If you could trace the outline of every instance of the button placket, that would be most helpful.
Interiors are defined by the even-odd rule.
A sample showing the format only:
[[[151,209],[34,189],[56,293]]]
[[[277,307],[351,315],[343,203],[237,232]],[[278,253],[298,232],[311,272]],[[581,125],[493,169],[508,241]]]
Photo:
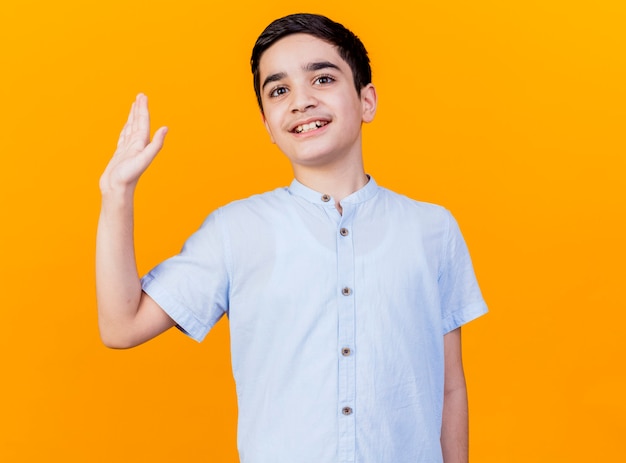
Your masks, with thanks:
[[[344,205],[336,234],[338,273],[337,289],[338,331],[337,348],[339,353],[338,358],[338,378],[339,422],[339,459],[341,463],[354,461],[356,424],[355,419],[356,378],[356,370],[355,357],[353,349],[355,345],[355,317],[356,313],[355,290],[355,272],[353,230],[352,223],[354,216],[354,206]]]

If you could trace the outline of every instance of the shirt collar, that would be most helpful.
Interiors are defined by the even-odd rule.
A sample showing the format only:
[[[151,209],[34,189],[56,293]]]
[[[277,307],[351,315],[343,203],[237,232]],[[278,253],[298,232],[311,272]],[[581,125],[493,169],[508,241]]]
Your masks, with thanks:
[[[294,179],[288,189],[289,193],[301,197],[314,204],[334,207],[335,203],[334,199],[328,194],[314,190],[302,184],[296,179]],[[358,190],[344,198],[341,202],[341,204],[355,204],[367,201],[373,197],[378,192],[378,186],[374,179],[368,175],[369,180],[368,183]]]

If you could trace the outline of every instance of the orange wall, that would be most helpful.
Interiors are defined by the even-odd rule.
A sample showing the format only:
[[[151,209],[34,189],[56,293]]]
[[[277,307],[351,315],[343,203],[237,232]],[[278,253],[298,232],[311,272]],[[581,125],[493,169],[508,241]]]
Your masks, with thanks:
[[[133,351],[109,351],[99,343],[96,325],[93,264],[95,231],[99,207],[98,178],[114,148],[131,101],[139,90],[149,95],[155,124],[170,126],[165,149],[140,184],[136,207],[139,268],[144,272],[174,252],[212,209],[233,199],[289,183],[290,167],[266,137],[255,104],[247,61],[255,38],[270,20],[296,10],[260,2],[151,1],[6,1],[0,9],[0,259],[0,289],[3,324],[0,345],[3,386],[0,398],[0,462],[168,462],[184,460],[235,462],[236,403],[229,365],[227,323],[222,321],[201,345],[173,331]],[[471,454],[475,463],[616,461],[623,457],[626,377],[624,373],[625,204],[626,8],[621,0],[573,1],[365,1],[318,3],[310,10],[328,15],[358,32],[370,50],[380,103],[377,119],[365,129],[366,167],[379,183],[418,199],[443,204],[455,214],[468,241],[490,314],[464,328],[465,358],[471,404]]]

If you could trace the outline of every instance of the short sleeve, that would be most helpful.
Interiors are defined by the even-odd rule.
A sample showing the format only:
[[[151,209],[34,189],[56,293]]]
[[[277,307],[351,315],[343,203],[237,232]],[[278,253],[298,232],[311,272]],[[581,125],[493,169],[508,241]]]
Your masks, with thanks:
[[[229,277],[227,267],[224,235],[219,225],[219,209],[206,219],[198,231],[188,238],[179,254],[161,263],[142,278],[142,289],[176,322],[179,329],[197,341],[201,341],[215,324],[228,310]]]
[[[477,282],[468,249],[456,221],[448,211],[448,225],[444,243],[442,262],[439,278],[439,291],[440,295],[444,334],[449,332],[486,313],[487,309]]]

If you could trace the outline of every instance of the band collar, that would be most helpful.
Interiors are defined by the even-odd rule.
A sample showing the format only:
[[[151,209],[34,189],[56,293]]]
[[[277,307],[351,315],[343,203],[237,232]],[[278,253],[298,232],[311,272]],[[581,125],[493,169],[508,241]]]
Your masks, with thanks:
[[[302,184],[298,180],[294,179],[288,189],[289,193],[301,197],[314,204],[322,206],[335,206],[335,200],[328,194],[314,190]],[[363,187],[341,200],[342,205],[359,203],[364,202],[372,198],[378,191],[378,186],[374,179],[368,175],[369,180]]]

